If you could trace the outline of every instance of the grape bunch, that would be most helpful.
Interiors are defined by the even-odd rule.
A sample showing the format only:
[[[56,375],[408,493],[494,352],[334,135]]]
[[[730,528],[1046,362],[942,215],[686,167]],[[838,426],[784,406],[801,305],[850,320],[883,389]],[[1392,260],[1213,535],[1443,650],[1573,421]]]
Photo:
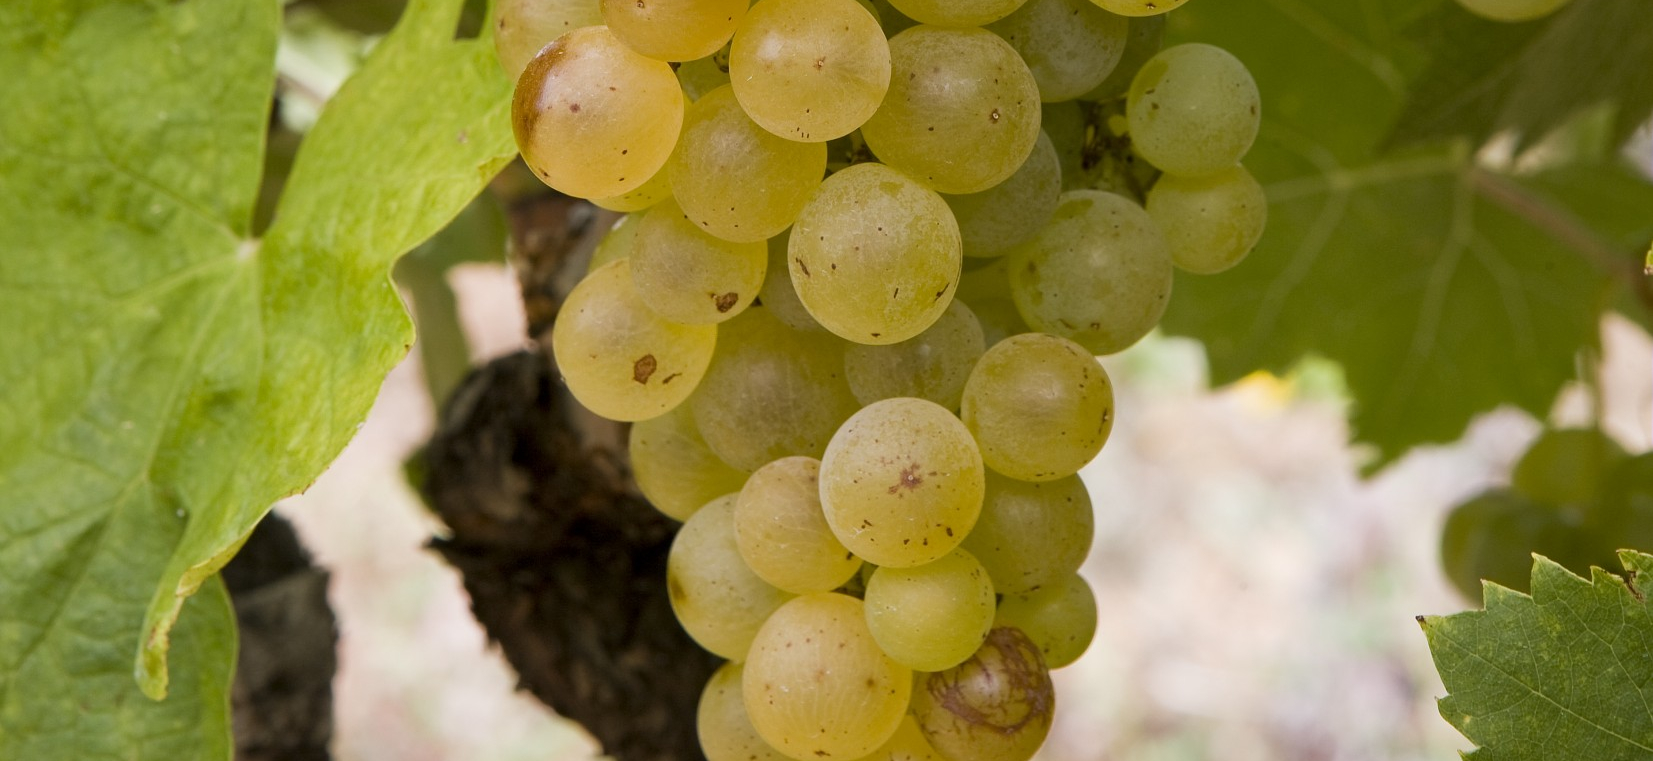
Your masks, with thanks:
[[[1164,15],[1179,0],[732,0],[504,0],[496,33],[501,63],[517,80],[511,119],[525,164],[549,186],[624,215],[595,249],[588,272],[563,303],[551,335],[553,358],[573,397],[600,416],[631,423],[629,453],[638,487],[661,512],[684,523],[669,553],[667,586],[678,620],[700,645],[729,661],[708,682],[697,717],[702,746],[710,761],[893,759],[1026,761],[1049,731],[1055,700],[1049,670],[1074,662],[1090,644],[1099,616],[1092,591],[1078,573],[1093,538],[1092,501],[1076,473],[1102,450],[1114,423],[1114,389],[1096,357],[1127,349],[1157,325],[1170,297],[1174,268],[1205,275],[1235,266],[1259,240],[1267,212],[1261,188],[1240,163],[1259,129],[1259,93],[1245,65],[1224,50],[1200,43],[1161,48]]]

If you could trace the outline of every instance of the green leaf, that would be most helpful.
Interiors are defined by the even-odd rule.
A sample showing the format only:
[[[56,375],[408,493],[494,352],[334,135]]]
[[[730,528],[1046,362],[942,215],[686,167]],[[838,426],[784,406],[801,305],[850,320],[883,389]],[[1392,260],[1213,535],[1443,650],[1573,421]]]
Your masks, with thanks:
[[[388,280],[391,261],[450,220],[512,154],[507,84],[496,70],[489,39],[454,40],[459,1],[414,1],[403,21],[336,98],[304,145],[268,236],[261,242],[248,238],[270,102],[278,2],[82,2],[39,0],[0,9],[0,240],[0,395],[0,684],[0,758],[229,758],[228,687],[234,656],[234,623],[223,589],[213,576],[276,499],[303,489],[342,448],[362,420],[384,376],[411,341],[408,318]]]
[[[1419,617],[1448,696],[1438,701],[1441,715],[1481,748],[1465,756],[1478,761],[1554,761],[1561,758],[1615,761],[1653,757],[1653,713],[1646,694],[1653,685],[1653,611],[1636,581],[1653,571],[1653,555],[1623,550],[1618,554],[1629,580],[1596,568],[1586,580],[1535,554],[1531,597],[1490,583],[1484,587],[1485,609],[1442,617]]]
[[[1604,102],[1616,106],[1612,144],[1621,145],[1653,112],[1653,34],[1648,34],[1649,8],[1646,0],[1575,0],[1555,14],[1535,23],[1508,24],[1481,19],[1451,2],[1412,27],[1428,51],[1431,61],[1416,83],[1392,135],[1401,144],[1465,134],[1478,143],[1503,130],[1514,130],[1530,142],[1587,108]]]
[[[1294,0],[1259,3],[1193,3],[1171,15],[1178,39],[1201,39],[1231,49],[1254,71],[1264,100],[1264,128],[1246,163],[1270,193],[1270,218],[1264,240],[1243,264],[1217,277],[1179,276],[1164,326],[1173,333],[1201,338],[1207,346],[1214,382],[1227,383],[1259,368],[1284,373],[1305,355],[1318,354],[1343,364],[1352,395],[1354,436],[1377,447],[1379,466],[1420,443],[1454,440],[1474,415],[1510,403],[1542,417],[1562,384],[1574,376],[1574,352],[1595,342],[1599,315],[1640,244],[1652,230],[1653,186],[1618,165],[1583,165],[1534,176],[1510,176],[1476,164],[1462,144],[1386,154],[1378,150],[1423,59],[1403,31],[1433,2],[1305,3]]]

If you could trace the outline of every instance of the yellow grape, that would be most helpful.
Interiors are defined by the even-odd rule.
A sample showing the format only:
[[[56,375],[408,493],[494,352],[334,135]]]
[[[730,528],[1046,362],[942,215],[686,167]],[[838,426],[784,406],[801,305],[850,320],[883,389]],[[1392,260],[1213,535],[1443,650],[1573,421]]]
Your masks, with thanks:
[[[793,596],[768,584],[751,572],[739,555],[734,534],[733,520],[736,496],[731,494],[715,499],[691,515],[673,539],[667,562],[668,595],[675,616],[694,640],[709,651],[726,659],[738,661],[746,659],[749,647],[769,616]]]
[[[691,105],[684,120],[681,141],[670,162],[672,188],[676,199],[690,219],[712,235],[732,241],[747,242],[762,241],[787,229],[820,185],[826,168],[826,145],[819,143],[801,143],[783,139],[757,125],[741,108],[731,87],[720,87]]]
[[[956,549],[938,560],[911,568],[879,567],[872,575],[865,588],[865,606],[869,628],[878,644],[891,658],[918,671],[940,671],[957,665],[972,655],[983,642],[995,618],[995,590],[984,567],[965,550]]]
[[[1097,626],[1098,615],[1095,597],[1088,583],[1076,573],[1071,573],[1054,584],[1030,591],[1006,595],[999,605],[994,626],[1015,627],[1028,636],[1040,650],[1049,669],[1058,669],[1073,663],[1086,651],[1094,636]]]
[[[711,55],[728,42],[748,6],[749,0],[599,0],[602,18],[616,36],[641,55],[662,61],[689,61]]]
[[[1200,274],[1213,274],[1232,268],[1245,258],[1261,238],[1267,220],[1267,201],[1263,189],[1243,166],[1237,164],[1227,169],[1200,178],[1165,174],[1157,181],[1147,196],[1146,210],[1165,234],[1175,266],[1185,271]]]
[[[770,462],[751,474],[740,491],[735,510],[735,535],[740,552],[749,567],[768,583],[791,593],[825,592],[838,588],[855,575],[862,564],[833,534],[821,510],[818,459],[794,456]]]
[[[965,27],[982,26],[1010,14],[1027,0],[889,0],[890,4],[904,15],[922,23],[953,27]]]
[[[661,512],[679,521],[685,521],[697,510],[718,496],[739,491],[745,482],[746,474],[722,462],[708,447],[695,426],[689,405],[684,404],[661,416],[633,424],[628,437],[628,450],[634,478],[643,495]]]
[[[768,745],[757,733],[746,711],[742,692],[743,664],[738,662],[727,662],[717,669],[708,681],[701,695],[697,710],[696,725],[700,745],[707,761],[787,761],[788,757]]]
[[[730,77],[736,97],[754,121],[776,135],[803,142],[822,142],[846,135],[863,124],[876,111],[889,86],[891,70],[889,45],[874,15],[852,0],[763,0],[752,7],[736,33],[730,51]]]
[[[683,124],[684,96],[669,65],[633,53],[603,26],[576,29],[554,40],[529,62],[518,80],[512,103],[512,127],[524,161],[545,183],[564,193],[583,198],[608,198],[623,195],[642,186],[666,164]]]
[[[1029,333],[1010,337],[991,347],[977,363],[965,385],[961,407],[961,419],[974,436],[986,466],[1004,475],[1026,481],[1049,481],[1073,475],[1100,451],[1112,430],[1114,407],[1113,391],[1108,375],[1090,352],[1069,340],[1043,333]]]
[[[982,328],[974,313],[961,300],[953,299],[939,319],[919,335],[899,343],[879,346],[852,344],[846,350],[845,367],[848,383],[861,404],[897,397],[915,397],[934,402],[950,410],[958,409],[965,382],[972,368],[986,348]]]
[[[1166,13],[1182,5],[1187,0],[1090,0],[1103,9],[1119,15],[1135,17],[1155,16]]]
[[[597,0],[500,0],[496,12],[497,18],[494,39],[497,56],[504,71],[511,81],[516,81],[528,63],[542,48],[561,35],[579,28],[603,24]]]
[[[1093,544],[1094,518],[1089,491],[1077,475],[1046,482],[1030,482],[1013,479],[988,471],[982,511],[976,525],[961,546],[972,553],[986,569],[1000,595],[1019,593],[1056,583],[1079,569]]]
[[[638,294],[653,309],[668,320],[688,324],[711,324],[726,321],[741,313],[756,298],[765,276],[767,251],[763,242],[737,243],[710,236],[688,220],[676,203],[666,201],[649,210],[637,231],[631,256],[631,272]]]
[[[1040,747],[1049,731],[1055,706],[1055,694],[1048,670],[1036,645],[1022,632],[1009,626],[991,629],[986,641],[971,659],[949,670],[922,675],[913,692],[912,713],[929,743],[950,761],[1028,761]]]

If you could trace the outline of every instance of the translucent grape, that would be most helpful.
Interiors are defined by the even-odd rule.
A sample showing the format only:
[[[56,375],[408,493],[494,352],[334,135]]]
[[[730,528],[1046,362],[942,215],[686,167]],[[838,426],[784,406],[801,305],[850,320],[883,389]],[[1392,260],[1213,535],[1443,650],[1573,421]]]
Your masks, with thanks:
[[[888,0],[891,4],[903,14],[921,23],[955,27],[982,26],[1010,14],[1027,0]]]
[[[824,144],[795,142],[778,137],[757,125],[744,113],[731,88],[723,87],[709,93],[690,107],[684,121],[681,141],[669,164],[674,195],[688,217],[710,234],[732,241],[753,242],[766,239],[786,230],[820,184],[827,164]]]
[[[964,256],[987,258],[1000,256],[1016,245],[1029,239],[1039,231],[1054,213],[1062,187],[1062,171],[1055,147],[1048,136],[1041,131],[1034,148],[1024,163],[1006,180],[984,191],[962,195],[943,195],[959,226]]]
[[[843,343],[826,333],[805,333],[790,329],[760,307],[754,307],[719,327],[718,350],[699,392],[691,401],[696,423],[711,449],[729,465],[750,472],[773,460],[794,455],[821,457],[838,426],[858,408],[843,375]]]
[[[680,405],[667,414],[634,424],[629,432],[628,449],[634,479],[645,497],[661,512],[682,522],[704,505],[719,496],[740,491],[748,474],[731,467],[717,458],[705,443],[694,424],[689,405]]]
[[[1132,79],[1143,64],[1161,50],[1166,16],[1162,15],[1129,18],[1125,46],[1117,65],[1104,81],[1095,88],[1081,96],[1084,101],[1108,101],[1127,95]]]
[[[593,252],[587,268],[588,274],[615,260],[629,258],[635,239],[636,233],[644,215],[635,213],[622,216],[598,243]]]
[[[1092,503],[1087,489],[1077,475],[1046,482],[1028,482],[1010,478],[988,471],[982,511],[976,525],[961,546],[982,562],[999,594],[1015,594],[1054,584],[1079,570],[1091,547],[1094,530]]]
[[[790,230],[772,238],[767,243],[768,255],[766,277],[760,292],[760,299],[773,315],[795,330],[815,332],[826,332],[824,328],[811,316],[800,300],[792,283],[787,249]]]
[[[854,576],[862,564],[833,534],[824,517],[820,502],[819,461],[809,457],[786,457],[767,464],[755,471],[741,488],[735,511],[735,535],[740,551],[748,566],[764,581],[791,593],[827,592],[837,588]]]
[[[821,463],[821,494],[824,513],[835,534],[853,553],[879,566],[912,567],[937,560],[956,548],[973,526],[979,512],[985,484],[981,459],[968,430],[946,409],[922,399],[900,398],[874,402],[855,414],[834,434]]]
[[[512,127],[525,163],[547,184],[564,193],[583,198],[611,198],[639,188],[666,164],[683,124],[684,97],[669,64],[639,56],[601,26],[577,29],[556,39],[529,62],[518,81],[512,103]]]
[[[1134,148],[1150,163],[1168,173],[1192,176],[1211,174],[1233,167],[1251,147],[1260,125],[1260,96],[1254,80],[1244,64],[1222,48],[1192,42],[1165,49],[1146,62],[1133,79],[1127,100],[1127,115]]]
[[[1065,192],[1050,223],[1033,239],[1008,254],[1011,293],[1022,316],[1033,329],[1069,338],[1095,354],[1112,354],[1132,345],[1156,326],[1170,299],[1173,276],[1172,261],[1165,238],[1146,211],[1121,195],[1091,190]]]
[[[911,338],[933,324],[946,308],[963,262],[957,224],[942,197],[881,163],[854,165],[829,177],[800,215],[787,243],[792,282],[802,303],[817,322],[839,336],[861,343],[890,344]]]
[[[1106,10],[1119,15],[1135,17],[1154,16],[1164,14],[1182,5],[1187,0],[1090,0],[1097,5]]]
[[[667,585],[672,608],[679,621],[694,640],[707,650],[723,658],[738,661],[746,659],[749,647],[768,617],[792,596],[765,583],[749,569],[739,555],[734,535],[733,520],[736,495],[729,494],[712,501],[691,515],[673,539],[667,562]]]
[[[1103,10],[1088,0],[1027,0],[1017,11],[987,27],[1008,42],[1023,58],[1037,83],[1041,99],[1047,102],[1072,100],[1097,87],[1117,67],[1126,46],[1128,23],[1127,18]]]
[[[1096,600],[1088,583],[1076,573],[1071,573],[1054,584],[1027,592],[1006,595],[999,605],[995,626],[1008,626],[1018,628],[1031,639],[1040,650],[1048,669],[1058,669],[1073,663],[1085,652],[1094,637],[1098,619]]]
[[[1089,351],[1071,341],[1050,334],[1031,333],[1008,337],[985,352],[966,382],[961,408],[961,419],[975,437],[985,464],[1001,474],[1024,481],[1049,481],[1073,475],[1099,452],[1111,432],[1113,420],[1113,390],[1107,374]]]
[[[889,86],[891,70],[889,45],[875,17],[853,0],[762,0],[750,10],[733,39],[730,58],[730,75],[736,97],[754,121],[776,135],[797,141],[822,142],[848,134],[861,125],[876,111]]]
[[[940,192],[959,194],[981,192],[1009,178],[1026,160],[1037,139],[1040,124],[1038,86],[1017,52],[996,35],[981,29],[916,26],[891,39],[892,75],[889,92],[879,109],[862,127],[862,134],[877,157]]]
[[[943,315],[924,332],[903,342],[880,346],[852,344],[845,350],[846,378],[858,401],[864,405],[883,399],[902,397],[914,397],[929,400],[950,410],[958,409],[965,381],[976,361],[986,349],[981,325],[968,307],[958,300],[952,300]]]
[[[788,757],[770,747],[757,733],[747,713],[744,703],[742,685],[744,666],[738,662],[727,662],[717,669],[708,681],[701,695],[697,710],[696,725],[700,746],[708,761],[788,761]]]
[[[565,33],[584,27],[602,25],[602,20],[597,0],[501,0],[497,6],[497,18],[494,39],[497,56],[504,71],[513,83],[517,80],[529,61],[545,46]]]
[[[1175,267],[1197,274],[1213,274],[1233,267],[1246,257],[1262,235],[1267,217],[1267,201],[1262,188],[1243,166],[1236,165],[1226,170],[1198,177],[1186,177],[1168,174],[1161,177],[1148,194],[1146,209],[1166,238]]]
[[[904,717],[896,733],[881,747],[858,761],[946,761],[929,743],[911,715]]]
[[[617,196],[590,199],[594,205],[607,210],[628,213],[647,209],[666,199],[671,197],[671,189],[667,171],[663,167],[637,188]]]
[[[775,612],[763,626],[752,643],[743,676],[745,704],[755,729],[772,747],[799,761],[856,759],[879,748],[896,733],[906,713],[912,690],[912,672],[882,653],[868,630],[861,601],[841,594],[821,593],[794,598]]]
[[[560,310],[552,332],[554,359],[571,393],[583,406],[608,419],[627,421],[645,420],[666,413],[690,396],[709,368],[717,340],[716,327],[677,324],[662,319],[640,299],[632,284],[628,259],[609,263],[588,276],[574,288]]]
[[[1460,5],[1474,14],[1494,21],[1515,22],[1534,20],[1550,14],[1568,4],[1569,0],[1458,0]]]
[[[1037,646],[1021,631],[1008,627],[993,628],[981,648],[969,660],[949,670],[921,675],[913,691],[911,712],[931,746],[951,761],[1029,761],[1048,735],[1055,706],[1054,688]]]
[[[631,256],[631,271],[636,290],[645,303],[666,319],[687,324],[710,324],[724,321],[738,315],[756,298],[764,278],[768,253],[763,242],[735,243],[711,236],[692,223],[672,201],[666,201],[650,210],[638,229]]]
[[[747,9],[748,0],[599,0],[603,19],[616,36],[641,55],[662,61],[688,61],[711,55],[727,43]]]
[[[698,101],[707,94],[719,88],[730,84],[729,46],[725,47],[709,56],[682,63],[677,69],[677,75],[685,93],[691,101]]]
[[[918,671],[940,671],[956,666],[975,653],[986,637],[995,619],[995,591],[984,567],[966,551],[957,549],[935,561],[911,568],[882,567],[872,574],[865,591],[865,607],[869,629],[881,648],[894,660]]]

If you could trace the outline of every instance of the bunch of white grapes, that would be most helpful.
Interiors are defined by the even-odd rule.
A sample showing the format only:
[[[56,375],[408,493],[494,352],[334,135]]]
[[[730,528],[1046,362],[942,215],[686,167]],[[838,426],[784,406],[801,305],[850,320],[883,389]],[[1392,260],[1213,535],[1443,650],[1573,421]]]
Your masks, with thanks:
[[[1161,50],[1162,15],[1179,0],[630,0],[504,0],[496,33],[502,65],[517,78],[512,120],[525,163],[552,188],[627,214],[597,247],[589,272],[563,303],[552,333],[553,358],[574,397],[600,416],[631,422],[630,457],[639,488],[664,513],[683,522],[667,563],[670,597],[680,622],[697,642],[728,661],[707,684],[697,718],[702,746],[710,761],[910,759],[1026,761],[1044,741],[1055,705],[1049,670],[1074,662],[1090,643],[1098,621],[1094,596],[1078,572],[1093,539],[1092,501],[1076,473],[1102,449],[1114,422],[1113,386],[1096,357],[1125,349],[1153,329],[1167,305],[1175,267],[1206,274],[1234,266],[1258,241],[1266,216],[1262,190],[1239,163],[1259,129],[1259,92],[1244,65],[1222,49],[1194,43]],[[1100,151],[1133,169],[1091,173]],[[1053,134],[1041,128],[1052,112],[1069,121]]]

